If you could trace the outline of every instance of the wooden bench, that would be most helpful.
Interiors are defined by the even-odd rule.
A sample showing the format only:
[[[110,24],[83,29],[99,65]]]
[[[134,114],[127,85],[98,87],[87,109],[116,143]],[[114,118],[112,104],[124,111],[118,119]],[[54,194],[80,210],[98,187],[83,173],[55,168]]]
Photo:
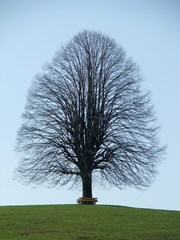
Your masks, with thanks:
[[[96,203],[97,202],[98,202],[97,198],[85,198],[79,197],[81,198],[77,199],[77,203],[80,204],[91,204],[95,205]]]

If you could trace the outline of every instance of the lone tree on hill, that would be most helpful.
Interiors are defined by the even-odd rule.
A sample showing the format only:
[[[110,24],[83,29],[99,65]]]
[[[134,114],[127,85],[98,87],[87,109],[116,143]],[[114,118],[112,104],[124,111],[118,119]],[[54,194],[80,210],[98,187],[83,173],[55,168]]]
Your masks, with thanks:
[[[92,31],[83,31],[77,35],[64,47],[58,51],[50,64],[46,68],[43,73],[36,76],[29,91],[22,124],[17,135],[17,151],[23,154],[17,169],[18,175],[24,182],[42,184],[46,182],[49,186],[64,185],[72,181],[77,184],[82,180],[82,197],[92,197],[92,183],[94,178],[98,178],[102,182],[106,181],[120,188],[127,186],[139,188],[143,188],[149,185],[155,174],[157,165],[164,151],[157,138],[158,128],[149,94],[141,90],[141,77],[137,65],[127,58],[123,49],[111,38],[103,34]]]

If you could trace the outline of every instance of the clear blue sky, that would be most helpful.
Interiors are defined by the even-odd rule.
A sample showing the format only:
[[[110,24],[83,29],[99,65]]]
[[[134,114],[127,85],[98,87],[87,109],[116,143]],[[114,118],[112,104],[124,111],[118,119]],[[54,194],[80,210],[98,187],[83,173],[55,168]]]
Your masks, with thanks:
[[[25,186],[14,180],[13,173],[18,161],[18,157],[14,150],[16,133],[21,123],[21,115],[24,110],[26,95],[35,74],[41,71],[43,64],[51,60],[56,50],[76,34],[84,29],[100,31],[108,34],[123,46],[128,56],[132,56],[133,60],[139,64],[145,79],[142,86],[152,91],[152,101],[156,108],[158,120],[162,128],[160,135],[162,142],[168,145],[166,160],[161,163],[158,168],[159,173],[154,182],[146,191],[140,191],[133,189],[126,189],[122,191],[115,188],[106,189],[94,186],[94,196],[99,198],[99,204],[113,204],[137,207],[180,210],[180,106],[180,5],[180,1],[176,0],[78,0],[31,0],[27,1],[19,0],[0,0],[0,109],[1,113],[0,122],[0,205],[43,204],[75,203],[77,197],[81,196],[81,188],[74,190],[67,190],[69,188],[49,189],[44,186],[33,188],[29,185]]]

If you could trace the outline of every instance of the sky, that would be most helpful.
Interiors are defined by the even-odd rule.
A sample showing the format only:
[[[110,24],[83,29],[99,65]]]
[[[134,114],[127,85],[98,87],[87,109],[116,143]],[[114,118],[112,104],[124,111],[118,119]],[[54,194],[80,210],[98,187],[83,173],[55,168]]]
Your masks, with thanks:
[[[144,79],[142,87],[150,90],[158,121],[161,127],[159,136],[162,143],[167,145],[166,157],[160,164],[157,169],[159,173],[150,187],[143,191],[129,188],[120,190],[113,187],[109,188],[93,185],[93,195],[98,198],[99,204],[118,205],[134,207],[175,210],[180,211],[180,147],[179,143],[180,129],[180,40],[180,1],[175,0],[61,0],[0,0],[0,122],[0,206],[11,205],[56,204],[71,204],[76,203],[76,199],[81,196],[81,185],[78,190],[65,187],[48,188],[44,186],[34,187],[30,185],[23,185],[15,179],[14,171],[18,164],[19,156],[14,150],[17,132],[22,122],[21,116],[24,110],[27,93],[34,76],[42,70],[43,66],[53,58],[56,50],[84,29],[99,31],[107,34],[122,46],[126,52],[140,67]]]

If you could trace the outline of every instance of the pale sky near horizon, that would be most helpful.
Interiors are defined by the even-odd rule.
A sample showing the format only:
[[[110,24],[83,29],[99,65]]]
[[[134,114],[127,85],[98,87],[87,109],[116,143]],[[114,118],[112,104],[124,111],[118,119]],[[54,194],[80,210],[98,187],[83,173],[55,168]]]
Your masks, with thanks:
[[[145,79],[142,86],[152,91],[152,101],[155,106],[159,123],[161,127],[160,138],[162,143],[168,146],[165,159],[158,167],[159,173],[150,187],[144,191],[140,191],[128,188],[121,191],[115,188],[105,188],[97,186],[94,182],[93,195],[99,199],[99,204],[108,204],[147,208],[180,210],[180,147],[179,143],[180,129],[180,111],[179,107],[180,99],[180,1],[176,0],[78,0],[23,0],[0,0],[0,109],[1,113],[0,124],[0,205],[60,204],[75,203],[77,198],[81,195],[81,188],[70,190],[66,187],[51,189],[42,186],[34,188],[30,185],[21,185],[14,177],[14,170],[18,162],[18,156],[14,149],[17,131],[21,123],[21,115],[24,110],[27,92],[36,73],[40,72],[44,64],[52,59],[56,50],[63,44],[67,43],[73,36],[84,29],[100,31],[110,36],[123,47],[126,52],[139,65]]]

